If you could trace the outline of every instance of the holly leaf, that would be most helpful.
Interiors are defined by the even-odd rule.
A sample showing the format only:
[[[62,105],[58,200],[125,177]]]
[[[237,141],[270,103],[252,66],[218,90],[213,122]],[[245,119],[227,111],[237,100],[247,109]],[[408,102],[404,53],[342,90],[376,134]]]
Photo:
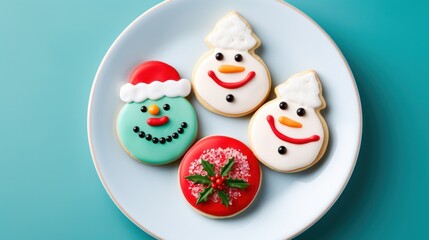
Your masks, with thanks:
[[[229,158],[227,163],[221,168],[221,172],[220,173],[222,177],[223,175],[223,177],[228,175],[228,174],[235,162],[234,163],[234,158]]]
[[[202,202],[206,202],[208,198],[213,192],[213,188],[209,187],[208,187],[204,189],[200,194],[197,200],[196,204],[198,204]]]
[[[195,183],[208,184],[212,183],[211,182],[209,178],[205,176],[197,175],[190,175],[185,178]]]
[[[230,201],[228,194],[223,191],[219,190],[217,191],[219,196],[221,200],[221,203],[225,205],[227,208],[229,205],[229,199]]]
[[[215,176],[214,167],[214,165],[205,160],[202,160],[201,163],[203,167],[203,170],[205,170],[209,176]]]
[[[226,179],[226,185],[232,188],[238,188],[242,190],[249,186],[250,184],[244,181],[245,180],[235,179]]]

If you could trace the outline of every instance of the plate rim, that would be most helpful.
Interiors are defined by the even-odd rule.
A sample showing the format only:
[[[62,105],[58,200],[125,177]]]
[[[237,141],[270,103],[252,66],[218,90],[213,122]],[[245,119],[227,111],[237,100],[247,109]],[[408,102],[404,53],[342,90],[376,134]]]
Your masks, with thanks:
[[[101,71],[107,59],[111,54],[113,48],[127,33],[138,22],[148,14],[165,5],[174,1],[175,0],[165,0],[150,8],[141,14],[128,25],[113,42],[110,46],[99,65],[97,70],[91,87],[87,110],[87,136],[92,160],[98,176],[104,188],[113,202],[128,219],[142,230],[151,236],[157,239],[161,239],[161,236],[159,236],[141,224],[129,214],[127,210],[122,206],[111,191],[105,180],[103,175],[100,170],[94,148],[91,132],[91,117],[94,93],[98,82]],[[351,79],[355,95],[354,96],[357,101],[358,113],[358,138],[357,145],[355,150],[353,164],[348,173],[347,178],[342,185],[336,195],[332,200],[318,216],[308,223],[293,235],[289,238],[294,238],[304,232],[311,227],[323,217],[332,207],[337,201],[345,189],[354,171],[357,162],[362,141],[363,118],[361,101],[359,92],[355,78],[349,65],[343,54],[337,45],[326,31],[317,23],[313,19],[303,12],[289,3],[282,0],[272,0],[283,4],[306,19],[322,33],[329,41],[335,49],[344,64]]]

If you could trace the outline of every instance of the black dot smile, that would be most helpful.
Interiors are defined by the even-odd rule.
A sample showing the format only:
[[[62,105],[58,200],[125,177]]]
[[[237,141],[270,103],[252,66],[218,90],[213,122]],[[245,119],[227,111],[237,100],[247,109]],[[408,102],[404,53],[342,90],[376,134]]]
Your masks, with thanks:
[[[185,130],[188,126],[189,125],[185,122],[182,122],[177,130],[177,132],[173,132],[173,133],[167,136],[163,137],[155,137],[151,135],[153,134],[145,133],[144,131],[140,131],[140,129],[138,126],[134,126],[131,130],[139,136],[137,137],[147,140],[148,142],[152,142],[154,144],[159,144],[157,143],[164,144],[165,144],[173,141],[173,138],[175,140],[179,138],[179,135],[184,134]]]

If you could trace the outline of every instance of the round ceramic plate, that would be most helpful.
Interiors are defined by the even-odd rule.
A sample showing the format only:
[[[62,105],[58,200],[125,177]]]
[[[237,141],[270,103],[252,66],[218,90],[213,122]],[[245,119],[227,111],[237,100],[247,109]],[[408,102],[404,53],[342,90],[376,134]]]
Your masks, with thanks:
[[[168,239],[217,239],[221,236],[228,239],[270,239],[289,238],[297,235],[316,222],[334,203],[341,193],[351,175],[357,158],[361,136],[361,119],[360,100],[354,79],[345,59],[330,37],[314,22],[301,12],[287,4],[274,0],[174,0],[164,2],[143,14],[128,27],[117,39],[107,53],[100,66],[94,81],[88,108],[88,132],[90,148],[96,169],[108,193],[116,204],[130,220],[153,236]],[[184,78],[191,79],[192,71],[199,58],[208,50],[204,40],[217,21],[234,9],[250,22],[263,44],[257,51],[270,69],[274,87],[295,73],[310,69],[316,70],[322,82],[324,94],[328,108],[323,112],[330,130],[330,139],[328,149],[324,157],[317,165],[303,172],[291,174],[282,174],[263,167],[263,180],[259,196],[246,211],[234,218],[219,220],[207,218],[196,213],[183,198],[178,185],[177,176],[178,162],[163,166],[149,166],[133,160],[121,147],[115,133],[116,116],[124,104],[119,97],[119,89],[127,80],[134,67],[147,60],[161,60],[174,66]],[[189,98],[197,110],[200,126],[198,138],[215,134],[230,136],[247,143],[247,128],[250,116],[241,118],[228,118],[211,113],[199,104],[193,95]]]

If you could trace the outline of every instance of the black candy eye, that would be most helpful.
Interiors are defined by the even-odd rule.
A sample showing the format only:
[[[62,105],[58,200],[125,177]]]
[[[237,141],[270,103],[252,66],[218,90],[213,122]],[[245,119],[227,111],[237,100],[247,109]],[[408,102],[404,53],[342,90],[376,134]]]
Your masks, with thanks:
[[[234,58],[236,62],[238,62],[242,61],[243,58],[241,54],[236,54]]]
[[[303,108],[298,108],[297,111],[297,115],[301,117],[305,115],[305,109]]]
[[[218,61],[224,60],[223,59],[224,57],[222,53],[220,53],[220,52],[216,54],[215,57]]]
[[[142,111],[140,112],[147,112],[147,107],[146,106],[142,106],[140,110]]]
[[[285,102],[283,101],[279,104],[279,108],[283,110],[286,110],[288,108],[288,104]]]
[[[168,104],[164,104],[163,107],[164,110],[168,111],[170,109],[170,105]]]

